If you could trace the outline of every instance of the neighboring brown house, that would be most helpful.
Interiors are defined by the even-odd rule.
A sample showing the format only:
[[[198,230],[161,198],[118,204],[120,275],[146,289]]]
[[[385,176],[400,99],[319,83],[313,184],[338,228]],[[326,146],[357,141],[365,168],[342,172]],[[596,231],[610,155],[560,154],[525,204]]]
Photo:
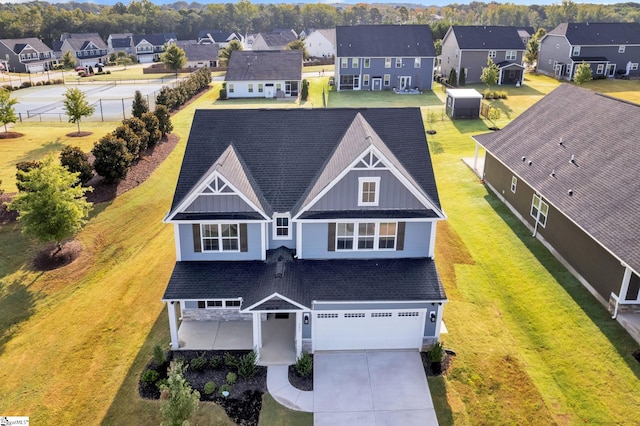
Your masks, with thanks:
[[[486,149],[484,181],[512,210],[550,250],[564,261],[571,271],[600,302],[609,306],[614,318],[622,312],[628,319],[633,311],[640,313],[640,196],[638,135],[640,131],[640,106],[566,84],[559,87],[513,121],[501,131],[475,136],[476,142]],[[640,332],[636,330],[635,338],[640,340]]]

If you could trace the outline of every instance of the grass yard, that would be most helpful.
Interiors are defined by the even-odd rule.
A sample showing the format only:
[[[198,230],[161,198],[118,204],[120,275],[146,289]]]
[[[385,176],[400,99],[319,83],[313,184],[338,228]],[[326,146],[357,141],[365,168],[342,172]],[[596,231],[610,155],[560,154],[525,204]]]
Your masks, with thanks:
[[[441,424],[628,424],[640,405],[640,364],[630,356],[638,347],[605,310],[527,231],[460,160],[475,152],[471,135],[486,131],[487,123],[480,120],[452,121],[442,116],[433,126],[438,132],[429,141],[442,203],[449,220],[439,224],[436,260],[450,301],[443,316],[449,332],[442,340],[458,354],[448,375],[428,380]],[[175,261],[173,229],[160,221],[169,207],[195,108],[264,107],[263,101],[217,101],[220,84],[173,117],[174,131],[182,139],[172,154],[144,184],[111,202],[95,207],[88,225],[77,237],[84,249],[77,261],[56,271],[36,272],[29,266],[39,246],[21,236],[17,223],[0,226],[0,366],[0,414],[27,415],[34,424],[159,424],[159,403],[139,399],[135,384],[156,343],[168,343],[168,317],[160,301]],[[16,125],[16,130],[28,135],[15,143],[0,142],[3,187],[9,192],[18,159],[37,159],[49,151],[59,151],[68,142],[63,135],[75,129],[70,123]],[[545,77],[528,75],[529,87],[520,88],[503,103],[512,118],[559,83]],[[260,425],[312,425],[312,415],[286,410],[265,394]],[[389,98],[374,98],[369,92],[332,94],[340,106],[388,106]],[[195,424],[231,424],[222,409],[210,403],[202,403]],[[71,144],[89,149],[97,138],[111,130],[116,123],[85,123],[81,128],[93,131],[95,136]],[[430,106],[442,107],[439,93],[417,96],[392,95],[397,98],[422,100],[423,115]],[[320,92],[310,78],[312,105]],[[501,128],[509,121],[504,115],[498,123]]]

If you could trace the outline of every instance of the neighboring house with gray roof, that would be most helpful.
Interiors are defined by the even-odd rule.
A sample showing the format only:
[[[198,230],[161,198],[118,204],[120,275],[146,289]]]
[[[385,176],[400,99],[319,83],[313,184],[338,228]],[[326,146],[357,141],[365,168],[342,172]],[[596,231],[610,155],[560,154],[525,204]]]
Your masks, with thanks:
[[[336,32],[335,27],[331,29],[319,29],[312,31],[309,35],[304,38],[304,43],[307,51],[310,57],[325,58],[330,58],[335,56],[336,52]]]
[[[487,67],[488,57],[499,67],[498,84],[524,84],[524,74],[523,57],[526,49],[516,27],[512,26],[458,26],[454,25],[449,28],[442,41],[442,52],[439,58],[440,73],[447,79],[454,68],[458,77],[465,72],[465,83],[482,83],[481,77],[483,68]]]
[[[411,89],[428,90],[432,89],[434,63],[436,55],[431,31],[428,25],[362,25],[358,26],[337,26],[336,33],[335,84],[338,91],[345,90],[404,90]]]
[[[122,34],[110,34],[107,39],[108,53],[116,53],[122,51],[130,55],[134,50],[133,33],[124,33]]]
[[[640,313],[640,206],[638,170],[640,159],[637,141],[640,130],[640,106],[570,85],[564,84],[549,94],[498,132],[474,136],[475,141],[486,149],[483,178],[486,184],[554,254],[564,260],[570,270],[600,302],[611,307],[611,312],[623,312],[634,308]],[[640,340],[640,332],[636,330],[635,338]]]
[[[578,65],[584,62],[591,66],[593,78],[618,77],[640,77],[640,23],[562,23],[543,37],[540,42],[537,70],[543,74],[569,81],[573,80]]]
[[[190,340],[187,331],[197,320],[198,328],[214,330],[219,321],[238,321],[236,341],[255,349],[264,364],[274,357],[294,362],[304,350],[421,349],[438,341],[444,303],[448,302],[434,263],[436,223],[446,218],[441,207],[419,108],[343,109],[198,110],[195,114],[171,207],[163,222],[174,225],[177,262],[161,301],[167,303],[172,348],[202,349],[209,343]],[[275,322],[287,340],[284,346],[262,331]],[[204,336],[207,341],[215,338],[211,334]]]
[[[282,50],[286,49],[287,45],[293,41],[297,40],[297,36],[293,30],[280,30],[280,31],[269,33],[259,33],[255,38],[252,44],[252,50]]]
[[[41,72],[52,69],[57,60],[52,49],[37,38],[21,38],[19,39],[0,39],[0,69],[4,71],[33,73],[36,72]]]
[[[108,46],[102,39],[98,33],[66,33],[61,36],[60,40],[62,43],[60,47],[61,56],[65,54],[69,50],[76,59],[76,63],[81,66],[93,66],[97,63],[106,63],[108,58]]]
[[[183,41],[176,42],[177,46],[184,50],[187,59],[184,68],[197,68],[208,67],[213,68],[218,66],[218,58],[219,48],[217,44],[212,44],[208,43],[202,44],[195,40],[189,40]]]
[[[203,44],[217,44],[221,48],[226,47],[232,40],[236,40],[243,44],[243,37],[235,32],[228,32],[216,30],[199,30],[197,42]]]
[[[166,49],[167,45],[176,43],[177,39],[176,35],[173,33],[154,33],[156,34],[134,35],[134,41],[135,53],[140,63],[145,63],[158,62],[162,54]]]
[[[302,72],[302,51],[298,50],[274,51],[233,51],[229,61],[225,78],[227,94],[228,98],[249,98],[254,97],[273,98],[278,96],[289,97],[297,97],[301,88]]]

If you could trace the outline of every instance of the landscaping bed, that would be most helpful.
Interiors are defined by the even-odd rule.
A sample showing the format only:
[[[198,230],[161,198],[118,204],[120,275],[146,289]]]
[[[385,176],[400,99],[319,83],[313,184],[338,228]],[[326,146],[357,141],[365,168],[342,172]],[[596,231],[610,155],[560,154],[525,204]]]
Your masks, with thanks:
[[[298,372],[296,365],[290,365],[288,368],[288,378],[291,385],[296,388],[303,391],[313,391],[313,368],[310,369],[310,373],[306,375],[303,375]],[[310,361],[310,365],[313,366],[313,355],[304,353],[303,357],[309,357]]]
[[[200,392],[200,401],[211,401],[222,407],[230,418],[239,425],[257,425],[262,405],[262,396],[267,390],[266,381],[267,367],[261,366],[256,366],[256,374],[249,378],[244,378],[239,375],[237,367],[229,364],[226,360],[231,357],[236,360],[252,351],[197,351],[186,350],[182,351],[170,351],[167,355],[167,362],[160,366],[153,358],[147,365],[143,373],[150,369],[158,373],[157,380],[153,383],[146,383],[141,379],[138,385],[140,397],[147,399],[160,399],[160,391],[156,383],[167,378],[167,370],[171,360],[182,359],[187,367],[184,373],[185,378],[192,388]],[[229,385],[229,395],[225,397],[220,392],[220,388],[228,382],[227,378],[230,373],[236,374],[237,378],[235,382]],[[210,382],[215,383],[215,390],[208,395],[205,391],[205,386]],[[196,359],[204,360],[199,363]]]
[[[442,360],[438,366],[438,362],[432,362],[429,358],[429,352],[420,352],[421,357],[425,373],[427,377],[434,377],[442,375],[446,375],[447,372],[452,366],[454,358],[456,355],[454,351],[447,349],[443,349],[443,355]]]

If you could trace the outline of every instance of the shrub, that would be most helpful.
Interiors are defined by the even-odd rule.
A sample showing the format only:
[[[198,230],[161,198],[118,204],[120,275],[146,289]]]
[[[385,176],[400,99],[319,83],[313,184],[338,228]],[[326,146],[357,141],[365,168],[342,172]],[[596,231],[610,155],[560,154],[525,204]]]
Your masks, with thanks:
[[[132,161],[139,158],[140,152],[141,143],[140,139],[130,127],[126,125],[120,125],[112,132],[113,136],[120,139],[124,141],[127,149],[131,155]]]
[[[207,361],[204,352],[197,357],[190,361],[190,367],[195,371],[201,371],[205,369],[207,365]]]
[[[142,373],[141,380],[144,383],[148,384],[152,384],[159,380],[159,374],[156,370],[147,369]]]
[[[223,361],[222,357],[218,356],[213,356],[210,361],[210,365],[212,369],[217,369],[221,367],[223,362]]]
[[[255,351],[250,352],[239,358],[237,365],[238,370],[238,374],[243,378],[249,378],[254,376],[257,372],[257,367],[256,363],[257,359],[257,355]]]
[[[141,119],[144,124],[146,132],[148,133],[148,146],[153,146],[157,144],[161,140],[162,136],[160,129],[160,124],[158,119],[153,112],[147,112],[142,115]]]
[[[443,343],[437,342],[431,348],[428,352],[428,357],[431,362],[441,362],[444,356],[444,352],[442,344]]]
[[[161,379],[156,382],[156,388],[160,391],[163,386],[167,386],[168,384],[168,379],[164,378],[165,379]]]
[[[210,395],[214,393],[216,388],[217,387],[215,383],[210,381],[211,382],[207,382],[204,386],[204,393],[208,395]]]
[[[23,88],[27,88],[32,86],[32,83],[29,81],[25,81],[21,83],[21,87]]]
[[[221,88],[219,91],[219,99],[222,100],[227,100],[227,92],[225,88]]]
[[[79,173],[79,181],[83,184],[87,183],[93,176],[93,170],[88,160],[88,155],[83,152],[79,147],[73,147],[69,145],[64,148],[60,154],[60,159],[61,165],[67,168],[71,173]]]
[[[16,176],[16,185],[19,191],[25,191],[28,189],[23,185],[24,179],[23,174],[28,172],[35,168],[40,167],[40,161],[24,161],[16,164],[17,171]]]
[[[173,126],[171,120],[169,111],[167,107],[163,105],[158,105],[155,110],[154,114],[157,118],[159,122],[159,129],[163,136],[169,133],[173,130]]]
[[[237,358],[228,352],[224,352],[224,362],[227,367],[235,367],[239,364]]]
[[[132,114],[134,117],[141,118],[143,114],[149,111],[147,100],[144,98],[139,90],[136,89],[134,99],[132,103]]]
[[[124,178],[128,172],[133,157],[127,148],[125,141],[112,135],[106,135],[95,144],[92,152],[95,158],[94,165],[94,169],[99,175],[104,177],[106,182],[115,182]]]
[[[129,127],[136,135],[139,139],[139,151],[140,153],[144,152],[147,148],[149,144],[149,140],[150,136],[148,131],[147,131],[145,122],[138,118],[132,117],[133,118],[126,119],[122,121],[122,124]]]
[[[224,384],[220,386],[219,391],[219,395],[224,397],[223,392],[229,392],[230,395],[231,387],[231,386],[227,384]]]
[[[153,348],[153,357],[155,361],[155,363],[159,366],[163,366],[167,361],[166,353],[165,352],[159,344],[156,344]]]
[[[308,97],[309,91],[309,81],[305,79],[304,78],[302,82],[301,99],[302,101],[306,101]]]
[[[232,372],[228,372],[226,376],[226,380],[227,384],[231,385],[235,383],[237,380],[237,374]]]
[[[295,367],[298,374],[303,377],[308,377],[311,373],[313,369],[313,359],[309,353],[303,353],[301,357],[296,361]]]

